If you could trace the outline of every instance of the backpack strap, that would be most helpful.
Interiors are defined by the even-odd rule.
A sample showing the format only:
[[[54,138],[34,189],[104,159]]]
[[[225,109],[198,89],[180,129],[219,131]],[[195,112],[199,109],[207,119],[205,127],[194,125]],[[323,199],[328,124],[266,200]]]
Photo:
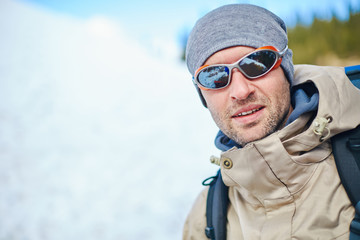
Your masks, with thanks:
[[[226,240],[226,234],[227,212],[229,199],[228,196],[228,187],[223,183],[220,170],[219,170],[216,176],[208,178],[209,179],[204,180],[203,185],[209,185],[209,189],[207,199],[206,214],[207,222],[207,226],[205,230],[205,233],[208,238],[212,240]],[[206,182],[211,179],[211,183],[206,183]]]
[[[355,208],[355,216],[351,223],[350,228],[350,239],[355,240],[360,239],[360,171],[360,124],[357,128],[341,133],[331,138],[333,152],[338,172],[342,183],[352,203]]]
[[[360,201],[360,137],[360,124],[357,128],[338,134],[331,138],[333,152],[337,168],[343,185],[350,199],[354,206]]]

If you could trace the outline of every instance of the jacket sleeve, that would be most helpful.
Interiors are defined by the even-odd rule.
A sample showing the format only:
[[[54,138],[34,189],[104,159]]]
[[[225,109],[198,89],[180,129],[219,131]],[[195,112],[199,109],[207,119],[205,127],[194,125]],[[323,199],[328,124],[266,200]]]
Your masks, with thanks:
[[[206,203],[207,199],[208,187],[201,192],[195,201],[188,215],[184,225],[183,232],[183,240],[208,240],[208,239],[205,234],[206,222]]]

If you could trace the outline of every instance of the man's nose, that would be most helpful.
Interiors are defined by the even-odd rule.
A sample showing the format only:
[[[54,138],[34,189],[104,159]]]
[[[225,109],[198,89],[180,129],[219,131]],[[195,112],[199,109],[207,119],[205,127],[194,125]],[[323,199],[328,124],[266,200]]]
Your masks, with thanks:
[[[238,69],[233,69],[233,71],[231,75],[231,83],[229,87],[230,93],[230,97],[235,100],[242,100],[248,98],[249,95],[254,92],[255,89],[253,85],[250,80],[245,77]]]

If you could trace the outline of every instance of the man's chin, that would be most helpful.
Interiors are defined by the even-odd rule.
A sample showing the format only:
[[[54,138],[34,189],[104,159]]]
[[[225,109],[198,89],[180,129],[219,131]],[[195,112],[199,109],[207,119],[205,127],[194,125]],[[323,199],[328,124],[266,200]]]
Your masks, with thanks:
[[[265,131],[265,129],[263,128],[259,128],[258,126],[254,126],[250,128],[246,128],[238,129],[237,133],[245,133],[243,134],[234,134],[234,132],[229,134],[228,136],[240,145],[243,146],[244,146],[249,143],[259,140],[271,134],[273,132],[271,131]]]
[[[236,142],[241,146],[243,147],[247,144],[258,140],[262,138],[263,137],[251,136],[233,136],[229,138],[233,139]]]

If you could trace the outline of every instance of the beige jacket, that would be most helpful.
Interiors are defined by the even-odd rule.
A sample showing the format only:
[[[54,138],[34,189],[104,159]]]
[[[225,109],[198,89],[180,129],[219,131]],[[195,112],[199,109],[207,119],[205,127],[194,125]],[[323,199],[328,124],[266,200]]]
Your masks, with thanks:
[[[335,164],[329,138],[336,134],[356,127],[360,122],[360,91],[353,86],[344,73],[344,69],[339,67],[321,67],[305,65],[295,66],[295,85],[309,81],[314,83],[319,92],[319,109],[315,118],[309,114],[303,115],[281,130],[265,138],[247,145],[241,149],[233,148],[221,154],[221,161],[220,165],[224,183],[229,187],[229,195],[230,203],[228,212],[227,235],[227,240],[254,239],[349,239],[349,226],[354,214],[354,210],[340,181]],[[205,212],[207,191],[207,187],[198,197],[185,223],[183,235],[183,239],[206,240],[204,232],[206,221]],[[332,119],[322,130],[315,122],[320,122],[325,119]],[[224,161],[230,161],[230,167],[225,167]]]

